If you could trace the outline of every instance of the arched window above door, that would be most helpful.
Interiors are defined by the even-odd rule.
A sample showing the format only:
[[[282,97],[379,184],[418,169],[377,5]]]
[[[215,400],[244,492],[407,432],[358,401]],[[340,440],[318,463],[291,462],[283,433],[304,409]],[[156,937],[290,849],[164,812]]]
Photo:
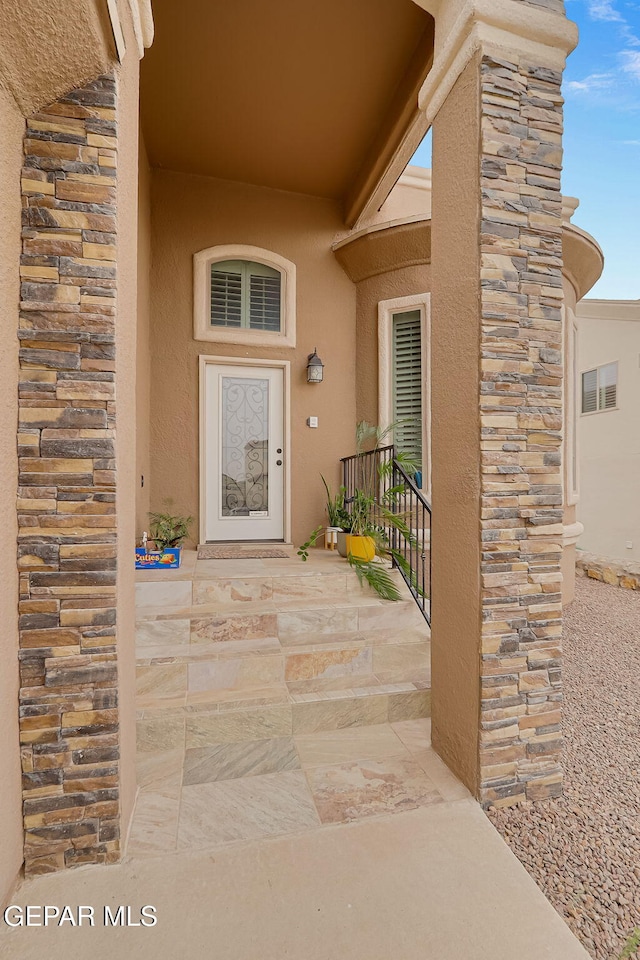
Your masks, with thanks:
[[[199,340],[268,346],[295,346],[295,265],[290,261],[270,251],[247,245],[226,245],[208,248],[194,255],[194,339]]]

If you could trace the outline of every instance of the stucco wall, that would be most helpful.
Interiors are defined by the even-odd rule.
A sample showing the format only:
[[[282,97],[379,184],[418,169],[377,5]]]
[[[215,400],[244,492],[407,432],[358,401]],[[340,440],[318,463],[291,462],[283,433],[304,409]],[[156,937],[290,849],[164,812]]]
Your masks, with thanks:
[[[12,97],[0,87],[0,233],[0,301],[2,305],[2,324],[0,328],[0,491],[0,525],[3,532],[4,548],[0,553],[0,660],[0,756],[3,762],[0,783],[0,903],[4,903],[15,880],[22,861],[22,827],[21,782],[18,723],[18,577],[15,565],[17,528],[16,506],[17,472],[16,428],[17,422],[18,341],[16,335],[18,323],[21,198],[20,193],[20,175],[24,121]]]
[[[144,525],[148,515],[150,498],[150,339],[151,230],[151,174],[144,140],[141,135],[139,159],[138,232],[138,272],[136,394],[136,521]]]
[[[337,483],[339,458],[353,453],[355,421],[355,287],[345,275],[331,251],[331,241],[342,227],[338,205],[329,201],[202,177],[152,170],[151,460],[151,508],[161,508],[166,497],[174,500],[173,508],[196,517],[192,535],[197,538],[199,497],[198,453],[199,431],[198,355],[211,355],[289,359],[291,363],[291,397],[292,533],[294,542],[301,543],[312,528],[325,520],[320,473]],[[296,263],[297,270],[297,346],[293,348],[267,348],[199,342],[193,340],[192,298],[193,254],[210,246],[231,243],[251,244],[273,251]],[[306,381],[306,359],[315,346],[326,365],[323,385],[309,385]],[[308,416],[319,416],[319,427],[313,430],[305,425]],[[138,517],[139,530],[144,519]]]
[[[127,54],[118,74],[118,179],[117,183],[118,225],[117,258],[116,386],[117,408],[116,434],[118,563],[117,598],[117,617],[120,724],[120,781],[121,831],[124,842],[133,809],[136,790],[135,763],[135,644],[134,629],[135,615],[133,550],[135,541],[136,472],[136,320],[138,301],[137,287],[138,205],[139,64],[136,43],[128,5],[120,4]]]
[[[358,361],[356,375],[356,414],[358,420],[366,420],[371,423],[378,423],[378,305],[380,301],[430,292],[430,265],[423,264],[399,269],[362,280],[357,286],[357,341]]]
[[[114,50],[106,3],[97,3],[93,0],[56,0],[55,4],[41,0],[2,0],[2,30],[0,34],[0,73],[4,77],[6,88],[11,90],[24,115],[52,102],[60,96],[102,74],[109,63]]]
[[[577,514],[586,529],[578,543],[579,548],[601,556],[623,560],[640,560],[640,422],[638,415],[640,404],[640,302],[585,300],[578,305],[578,373],[614,361],[618,361],[618,391],[617,408],[583,415],[578,407],[578,438],[580,482],[580,498]]]
[[[564,420],[562,454],[563,492],[563,524],[564,530],[562,560],[562,603],[567,604],[572,602],[575,596],[575,571],[576,553],[575,532],[578,464],[577,460],[576,381],[577,358],[574,357],[574,350],[577,346],[573,334],[574,321],[576,305],[576,290],[571,282],[565,276],[563,280],[564,302],[564,382]]]
[[[433,212],[431,368],[432,386],[432,493],[434,509],[432,525],[432,676],[433,680],[432,725],[434,747],[473,792],[478,786],[478,745],[475,736],[479,713],[479,642],[481,617],[479,519],[480,484],[479,421],[479,331],[480,275],[477,135],[479,126],[478,63],[475,58],[460,76],[435,121],[433,136]],[[456,371],[454,390],[450,371]],[[451,216],[451,209],[459,211],[454,221]]]

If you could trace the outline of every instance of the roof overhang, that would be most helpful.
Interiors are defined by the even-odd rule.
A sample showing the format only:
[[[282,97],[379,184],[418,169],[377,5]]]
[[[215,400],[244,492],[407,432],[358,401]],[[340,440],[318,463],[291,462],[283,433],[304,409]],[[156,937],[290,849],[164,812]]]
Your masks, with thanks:
[[[343,204],[347,226],[352,226],[370,202],[381,205],[427,129],[418,108],[418,94],[432,64],[434,45],[434,19],[411,0],[324,0],[323,4],[301,4],[296,0],[279,0],[278,5],[255,0],[230,3],[225,0],[154,0],[155,41],[141,64],[141,111],[143,128],[151,165],[181,172],[243,182],[337,200]]]

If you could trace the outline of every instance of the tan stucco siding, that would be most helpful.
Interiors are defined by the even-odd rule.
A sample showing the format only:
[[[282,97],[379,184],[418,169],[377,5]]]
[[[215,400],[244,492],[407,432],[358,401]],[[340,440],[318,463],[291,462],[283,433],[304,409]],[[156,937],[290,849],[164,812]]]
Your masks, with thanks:
[[[18,724],[18,577],[15,564],[17,529],[15,493],[17,489],[17,456],[16,439],[17,415],[18,347],[16,332],[18,326],[20,234],[21,203],[20,178],[24,121],[12,97],[0,87],[0,127],[3,132],[0,141],[0,301],[3,306],[2,326],[0,330],[0,491],[0,525],[3,532],[4,547],[0,554],[0,659],[0,754],[3,763],[0,787],[0,903],[8,896],[22,862],[22,826],[21,781]]]
[[[142,520],[147,518],[150,500],[150,332],[151,249],[151,173],[144,141],[141,135],[139,158],[138,231],[138,274],[136,388],[136,518]]]
[[[213,179],[152,170],[151,451],[151,507],[160,508],[165,498],[173,498],[175,509],[199,517],[199,418],[198,355],[210,355],[289,360],[291,364],[291,403],[292,529],[294,542],[302,542],[313,527],[325,520],[320,472],[337,483],[339,458],[353,453],[355,421],[355,287],[345,275],[331,251],[331,241],[343,225],[337,203]],[[193,340],[193,254],[220,244],[247,244],[270,250],[294,262],[297,276],[297,344],[296,348],[231,345]],[[306,381],[306,359],[315,346],[326,365],[324,384],[310,386]],[[305,426],[309,416],[320,418],[317,430]],[[138,517],[139,533],[147,518]],[[197,521],[192,534],[197,537]]]
[[[357,350],[358,358],[356,378],[356,414],[358,420],[365,420],[371,423],[378,423],[380,418],[378,400],[379,391],[378,376],[378,305],[382,301],[426,293],[430,291],[430,265],[422,264],[395,270],[366,279],[360,282],[357,289]]]
[[[120,781],[121,835],[124,842],[132,814],[136,791],[135,762],[135,602],[134,563],[136,484],[136,324],[138,301],[137,285],[138,267],[138,145],[139,123],[139,64],[133,26],[122,5],[124,35],[128,53],[118,74],[118,169],[117,192],[118,208],[116,360],[116,385],[117,407],[116,432],[118,565],[117,598],[120,748]]]
[[[115,53],[106,2],[97,3],[93,0],[58,0],[54,3],[37,0],[2,0],[2,30],[0,34],[0,74],[25,115],[45,106],[70,90],[96,78],[107,69]],[[133,41],[130,50],[136,48]]]
[[[433,619],[432,665],[434,700],[432,708],[433,740],[435,748],[474,792],[478,782],[478,745],[472,735],[479,727],[479,642],[481,615],[479,517],[480,490],[479,341],[480,274],[477,133],[479,125],[478,60],[474,60],[459,78],[434,123],[433,276],[431,358],[432,397],[433,525],[432,615]],[[459,211],[454,221],[450,213]]]

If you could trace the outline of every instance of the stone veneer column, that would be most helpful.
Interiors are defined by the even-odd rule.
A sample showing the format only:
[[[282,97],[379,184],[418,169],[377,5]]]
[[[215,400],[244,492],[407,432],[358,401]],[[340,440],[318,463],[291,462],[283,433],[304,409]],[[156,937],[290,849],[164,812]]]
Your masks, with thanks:
[[[561,793],[561,583],[562,517],[561,457],[562,405],[562,205],[560,187],[562,123],[561,73],[516,54],[502,58],[477,49],[441,108],[434,122],[433,300],[434,574],[433,599],[433,733],[435,746],[486,806],[554,796]]]
[[[119,858],[119,754],[115,603],[116,576],[115,371],[116,203],[116,87],[112,77],[102,77],[47,107],[27,121],[23,178],[23,246],[21,264],[19,427],[20,486],[18,491],[20,598],[20,716],[23,775],[26,874],[33,875],[84,862],[111,862]]]

